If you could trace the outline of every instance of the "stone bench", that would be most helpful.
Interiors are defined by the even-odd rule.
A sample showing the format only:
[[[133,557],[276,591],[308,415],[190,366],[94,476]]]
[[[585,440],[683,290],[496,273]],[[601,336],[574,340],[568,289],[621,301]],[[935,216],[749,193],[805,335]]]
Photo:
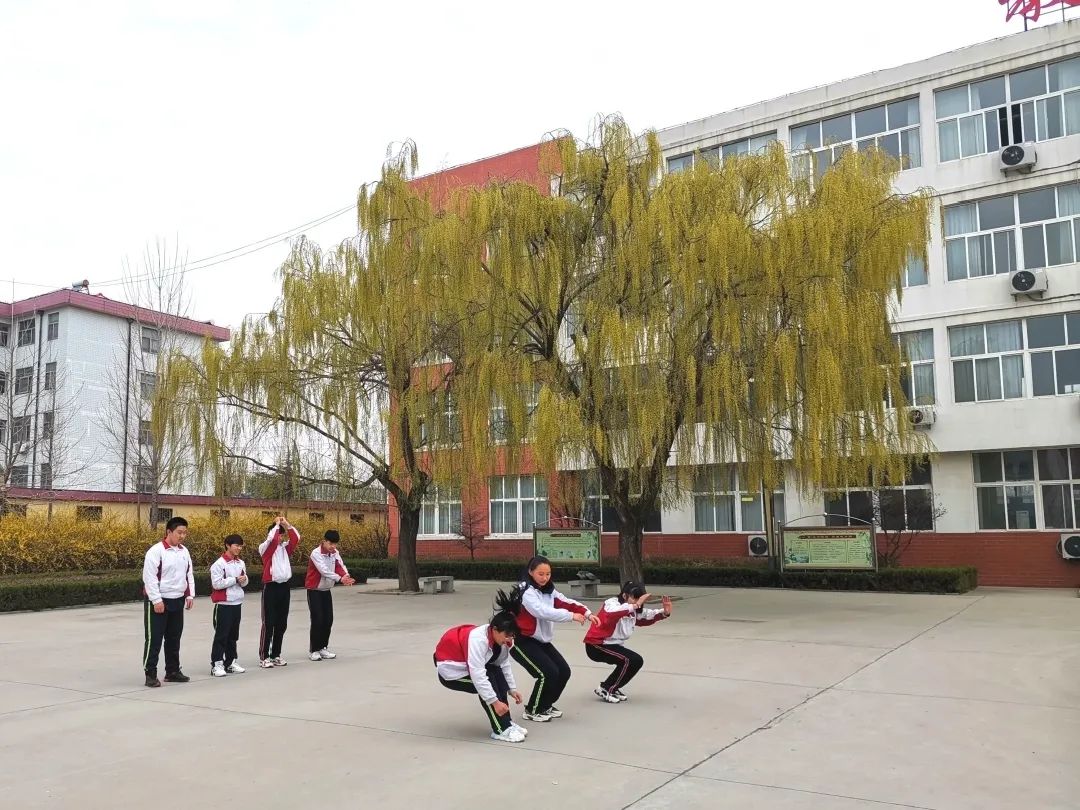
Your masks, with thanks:
[[[429,577],[419,577],[419,584],[425,594],[450,593],[454,593],[454,578],[451,576],[429,576]]]
[[[594,580],[570,580],[571,597],[594,598],[598,597],[598,590],[600,583]]]

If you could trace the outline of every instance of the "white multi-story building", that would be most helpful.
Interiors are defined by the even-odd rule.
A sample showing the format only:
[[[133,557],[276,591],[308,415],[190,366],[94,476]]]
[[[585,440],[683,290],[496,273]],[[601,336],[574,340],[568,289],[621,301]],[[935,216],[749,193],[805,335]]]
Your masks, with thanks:
[[[228,329],[119,302],[78,288],[56,291],[10,304],[0,303],[0,458],[5,484],[13,494],[33,497],[32,490],[134,493],[151,489],[149,409],[147,403],[157,381],[157,358],[169,348],[191,355],[200,351],[205,339],[228,341]],[[192,476],[188,475],[157,490],[200,496]],[[187,449],[180,447],[167,452],[182,455]]]
[[[821,172],[846,149],[878,146],[903,160],[896,184],[898,192],[930,187],[937,195],[927,265],[909,264],[896,325],[912,362],[906,385],[937,451],[929,470],[895,491],[892,497],[936,502],[945,511],[911,549],[908,562],[976,564],[983,583],[1080,585],[1080,563],[1065,562],[1057,545],[1063,532],[1080,528],[1080,85],[1080,20],[1041,28],[661,130],[659,134],[669,171],[761,148],[775,138],[796,153],[797,169]],[[686,509],[663,514],[661,538],[759,529],[757,517],[744,524],[737,496],[728,510]],[[791,485],[783,502],[787,519],[828,513],[857,519],[871,517],[871,492],[863,491],[804,497]],[[716,495],[739,489],[725,478],[715,483]]]

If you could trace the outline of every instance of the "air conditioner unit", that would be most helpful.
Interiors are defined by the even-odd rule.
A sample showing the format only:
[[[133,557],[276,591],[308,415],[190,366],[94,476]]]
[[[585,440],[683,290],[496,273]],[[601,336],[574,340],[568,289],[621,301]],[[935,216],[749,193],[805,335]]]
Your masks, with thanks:
[[[999,153],[999,165],[1003,172],[1017,171],[1024,172],[1030,172],[1035,166],[1037,162],[1037,155],[1034,143],[1015,144],[1003,147]]]
[[[1062,533],[1060,537],[1059,548],[1064,559],[1080,559],[1080,533]]]
[[[907,409],[907,417],[910,425],[917,428],[928,428],[936,422],[936,414],[935,409],[931,406],[918,406]]]
[[[1018,270],[1009,274],[1009,287],[1013,296],[1028,295],[1041,296],[1048,290],[1048,280],[1045,271],[1039,270]]]
[[[748,548],[748,555],[752,557],[765,557],[769,556],[769,545],[767,537],[763,535],[752,535],[747,538]]]

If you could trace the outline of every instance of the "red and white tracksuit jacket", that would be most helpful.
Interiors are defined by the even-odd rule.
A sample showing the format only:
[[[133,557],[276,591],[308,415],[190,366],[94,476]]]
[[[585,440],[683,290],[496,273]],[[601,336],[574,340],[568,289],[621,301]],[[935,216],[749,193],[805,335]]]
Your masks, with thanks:
[[[164,539],[148,549],[144,558],[143,575],[144,592],[151,603],[158,604],[165,598],[195,597],[195,590],[191,556],[183,545],[171,546]]]
[[[616,596],[606,600],[601,611],[597,614],[600,621],[599,625],[590,628],[583,639],[586,644],[605,644],[620,645],[627,641],[637,626],[647,626],[666,618],[662,609],[636,608],[633,604],[621,602]]]
[[[210,567],[211,584],[212,588],[211,595],[212,602],[217,604],[240,605],[244,599],[244,589],[238,582],[239,577],[246,574],[246,568],[243,560],[239,558],[233,559],[226,554],[222,554]]]
[[[435,660],[439,676],[448,681],[470,677],[481,699],[490,706],[498,700],[485,669],[490,663],[499,666],[510,690],[517,690],[510,663],[509,646],[495,644],[488,625],[462,625],[450,629],[442,636],[435,650]]]
[[[295,528],[289,527],[286,542],[282,542],[283,535],[276,526],[268,534],[266,540],[260,544],[258,549],[263,565],[262,583],[272,582],[281,583],[289,582],[292,576],[291,557],[301,539]]]
[[[587,617],[591,615],[591,611],[584,605],[567,597],[555,589],[546,594],[534,587],[526,586],[522,594],[522,607],[517,616],[517,621],[521,636],[531,637],[540,642],[550,643],[554,638],[553,624],[572,621],[574,614],[582,614]]]
[[[308,568],[305,579],[305,588],[309,590],[329,590],[344,577],[349,574],[338,552],[334,550],[329,554],[322,554],[320,547],[316,547],[310,554]]]

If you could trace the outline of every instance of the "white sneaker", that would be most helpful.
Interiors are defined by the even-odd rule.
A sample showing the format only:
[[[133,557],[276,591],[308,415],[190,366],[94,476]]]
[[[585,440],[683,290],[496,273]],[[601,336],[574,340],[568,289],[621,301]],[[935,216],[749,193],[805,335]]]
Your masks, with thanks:
[[[262,668],[273,668],[275,665],[272,660],[268,658],[269,659],[264,659],[260,661],[259,666]]]
[[[540,713],[534,714],[528,711],[523,711],[523,717],[524,719],[535,722],[550,722],[552,718],[548,713]]]
[[[619,689],[613,689],[615,690],[610,690],[610,694],[614,695],[620,702],[624,702],[629,700],[629,696],[625,694]]]
[[[317,651],[315,652],[311,652],[309,657],[311,661],[319,661],[324,657]]]
[[[227,669],[228,674],[240,674],[246,671],[238,662],[234,661]]]
[[[288,662],[279,656],[280,657],[275,657],[272,661],[273,666],[278,667],[282,667],[287,666]]]
[[[225,677],[227,673],[226,672],[224,665],[222,661],[212,663],[211,674],[214,677]]]
[[[604,701],[610,703],[617,703],[621,702],[617,696],[600,686],[599,686],[594,689],[594,693]]]
[[[328,650],[328,648],[324,648],[318,652],[323,659],[332,659],[337,657],[336,654]]]
[[[528,729],[515,723],[515,722],[511,721],[511,726],[516,729],[520,731],[523,736],[528,736]]]
[[[563,712],[552,705],[545,713],[548,717],[557,719],[563,717]]]
[[[525,736],[519,728],[512,725],[500,733],[492,732],[490,736],[493,740],[505,742],[518,743],[525,741]]]

